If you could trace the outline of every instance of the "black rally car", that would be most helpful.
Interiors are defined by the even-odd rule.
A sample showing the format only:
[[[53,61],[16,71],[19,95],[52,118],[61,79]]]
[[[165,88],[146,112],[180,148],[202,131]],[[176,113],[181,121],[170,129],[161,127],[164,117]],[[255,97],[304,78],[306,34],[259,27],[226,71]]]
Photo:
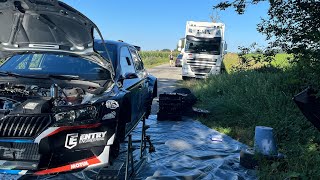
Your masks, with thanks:
[[[76,10],[62,2],[55,0],[0,0],[0,49],[3,63],[0,67],[0,173],[13,174],[26,174],[39,175],[52,174],[107,166],[118,155],[119,144],[141,119],[149,115],[152,99],[157,95],[157,79],[146,72],[136,47],[122,42],[100,41],[94,40],[94,32],[101,34],[96,26],[92,21]]]

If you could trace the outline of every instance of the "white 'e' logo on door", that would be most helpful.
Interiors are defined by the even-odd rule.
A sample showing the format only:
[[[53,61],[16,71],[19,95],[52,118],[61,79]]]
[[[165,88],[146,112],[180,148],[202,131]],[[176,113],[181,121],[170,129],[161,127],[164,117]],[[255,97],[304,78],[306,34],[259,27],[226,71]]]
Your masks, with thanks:
[[[72,134],[67,134],[65,142],[65,147],[69,149],[71,149],[77,145],[78,137],[78,133],[74,133]]]

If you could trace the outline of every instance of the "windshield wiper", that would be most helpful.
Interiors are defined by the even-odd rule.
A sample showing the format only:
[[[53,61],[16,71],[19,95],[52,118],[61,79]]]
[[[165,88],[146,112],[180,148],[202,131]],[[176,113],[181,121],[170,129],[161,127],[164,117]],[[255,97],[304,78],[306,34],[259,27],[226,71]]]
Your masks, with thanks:
[[[17,77],[33,78],[36,78],[43,79],[43,78],[32,75],[23,75],[7,71],[0,71],[0,74],[3,75]]]
[[[3,75],[17,77],[29,78],[42,79],[49,79],[54,78],[52,79],[69,80],[80,80],[80,77],[75,75],[50,75],[52,74],[46,75],[25,75],[14,73],[7,71],[0,71],[0,75]]]
[[[63,80],[80,80],[80,77],[76,75],[49,75],[46,77],[51,78]]]

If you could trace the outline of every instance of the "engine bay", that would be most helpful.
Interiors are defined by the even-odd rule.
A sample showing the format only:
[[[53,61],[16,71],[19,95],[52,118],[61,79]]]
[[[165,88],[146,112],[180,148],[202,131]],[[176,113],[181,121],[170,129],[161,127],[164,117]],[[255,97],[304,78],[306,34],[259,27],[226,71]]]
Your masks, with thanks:
[[[0,84],[0,111],[2,116],[11,113],[9,112],[16,113],[51,113],[51,109],[54,107],[65,106],[70,106],[83,104],[88,102],[94,95],[89,93],[78,87],[67,87],[61,88],[56,84],[52,84],[50,88],[38,86],[39,85],[28,85],[8,83],[3,83],[5,84]]]

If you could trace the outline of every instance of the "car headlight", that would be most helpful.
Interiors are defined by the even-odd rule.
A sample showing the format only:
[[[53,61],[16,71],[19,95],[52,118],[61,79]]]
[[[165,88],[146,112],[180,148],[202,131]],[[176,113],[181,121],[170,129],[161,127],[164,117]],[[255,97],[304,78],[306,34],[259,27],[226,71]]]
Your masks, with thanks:
[[[54,115],[56,122],[61,123],[69,123],[85,121],[90,121],[94,120],[97,116],[98,113],[96,107],[92,106],[88,106],[83,108],[75,109],[70,110],[57,113]]]

